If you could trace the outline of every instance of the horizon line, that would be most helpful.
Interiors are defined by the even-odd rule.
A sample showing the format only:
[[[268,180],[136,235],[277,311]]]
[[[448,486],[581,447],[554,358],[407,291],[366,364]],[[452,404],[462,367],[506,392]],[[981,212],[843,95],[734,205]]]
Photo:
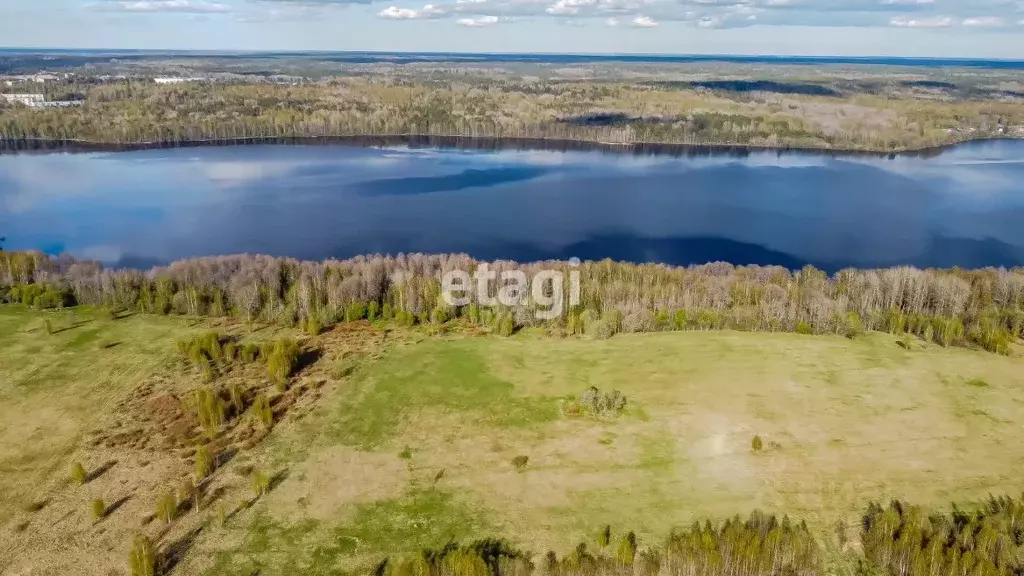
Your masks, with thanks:
[[[1004,62],[1024,64],[1024,60],[1005,57],[935,56],[861,55],[835,55],[825,54],[813,55],[758,53],[731,53],[703,52],[679,53],[653,52],[582,52],[508,51],[496,52],[444,51],[428,50],[424,51],[327,49],[227,49],[205,48],[93,48],[0,46],[0,52],[21,53],[27,54],[49,52],[80,52],[117,53],[121,52],[150,53],[202,53],[214,55],[219,54],[366,54],[389,55],[452,55],[475,56],[568,56],[591,57],[690,58],[761,58],[786,59],[849,60],[919,60],[973,62]]]

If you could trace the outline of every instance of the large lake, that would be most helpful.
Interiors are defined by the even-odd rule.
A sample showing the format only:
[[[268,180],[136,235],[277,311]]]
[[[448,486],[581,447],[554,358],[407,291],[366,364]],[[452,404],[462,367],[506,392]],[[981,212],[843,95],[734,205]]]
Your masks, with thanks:
[[[899,265],[983,267],[1024,265],[1024,140],[965,144],[933,157],[842,157],[786,152],[671,157],[600,152],[513,151],[294,145],[188,148],[108,153],[60,153],[0,155],[0,233],[7,249],[38,249],[142,267],[182,257],[247,252],[320,259],[369,253],[464,252],[485,259],[605,258],[685,264],[722,260],[740,264],[780,264],[794,269],[808,263],[827,269]]]

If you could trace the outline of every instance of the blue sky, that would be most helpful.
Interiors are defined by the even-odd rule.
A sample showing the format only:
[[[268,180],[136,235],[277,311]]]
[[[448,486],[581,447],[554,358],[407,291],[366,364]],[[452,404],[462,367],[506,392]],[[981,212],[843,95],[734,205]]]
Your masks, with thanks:
[[[624,53],[714,53],[814,55],[871,55],[1024,58],[1024,0],[0,0],[0,45],[14,47],[331,50]]]

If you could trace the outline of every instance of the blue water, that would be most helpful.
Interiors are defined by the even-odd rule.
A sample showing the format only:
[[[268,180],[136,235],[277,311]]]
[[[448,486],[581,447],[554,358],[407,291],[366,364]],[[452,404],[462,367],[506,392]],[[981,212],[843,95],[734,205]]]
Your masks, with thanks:
[[[984,267],[1024,265],[1024,140],[966,144],[931,158],[840,158],[804,153],[757,152],[744,155],[673,157],[617,154],[608,152],[500,151],[390,147],[284,145],[196,148],[84,154],[50,153],[0,156],[0,236],[7,236],[7,249],[36,249],[100,259],[115,264],[144,267],[182,257],[245,252],[318,259],[379,252],[465,252],[481,258],[527,260],[573,257],[687,264],[721,260],[741,264],[774,264],[797,268],[809,263],[827,269],[899,265]]]
[[[134,58],[156,57],[171,58],[191,58],[197,56],[231,58],[302,58],[349,63],[390,63],[403,64],[421,62],[512,63],[577,64],[611,62],[639,63],[689,63],[712,62],[821,65],[826,64],[855,64],[904,66],[938,68],[943,67],[960,67],[1002,69],[1024,69],[1024,60],[992,59],[899,57],[874,56],[866,57],[704,54],[682,55],[658,54],[568,54],[404,52],[312,51],[294,52],[186,51],[113,49],[11,48],[0,48],[0,57],[19,55],[37,55],[94,58],[114,56]],[[62,64],[58,61],[48,65],[55,66]]]

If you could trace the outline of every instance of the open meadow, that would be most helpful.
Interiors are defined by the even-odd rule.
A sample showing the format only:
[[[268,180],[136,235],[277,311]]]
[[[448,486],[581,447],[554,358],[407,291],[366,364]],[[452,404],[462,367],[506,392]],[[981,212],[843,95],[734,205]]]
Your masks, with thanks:
[[[898,497],[938,511],[1021,490],[1024,371],[1019,342],[1008,357],[872,332],[855,338],[710,330],[619,335],[607,340],[554,337],[535,327],[504,338],[467,326],[405,328],[387,322],[345,322],[315,337],[280,328],[251,328],[239,320],[127,314],[118,317],[85,306],[44,312],[8,304],[0,312],[0,574],[128,574],[133,536],[146,534],[172,574],[251,575],[333,574],[371,569],[385,557],[398,557],[447,543],[494,536],[535,552],[568,552],[610,524],[614,532],[635,531],[641,546],[664,538],[673,527],[762,510],[806,521],[825,553],[827,572],[852,575],[861,515],[869,501]],[[205,376],[185,363],[175,344],[216,329],[240,349],[289,335],[299,343],[296,371],[282,384],[256,364],[221,362]],[[198,388],[238,402],[211,425],[204,420]],[[621,409],[586,410],[589,387],[626,397]],[[255,418],[264,399],[273,416]]]

